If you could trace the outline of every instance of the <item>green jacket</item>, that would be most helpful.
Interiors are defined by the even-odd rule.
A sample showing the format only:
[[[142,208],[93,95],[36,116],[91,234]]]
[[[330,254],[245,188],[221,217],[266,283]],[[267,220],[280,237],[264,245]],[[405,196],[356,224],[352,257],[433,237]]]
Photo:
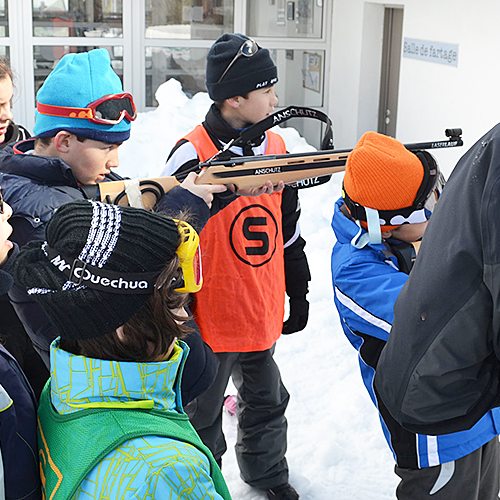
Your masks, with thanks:
[[[230,495],[219,468],[208,448],[204,446],[185,413],[165,408],[150,408],[148,399],[112,402],[107,398],[102,398],[100,403],[93,398],[83,398],[78,401],[54,388],[65,378],[61,365],[61,358],[69,358],[72,362],[69,368],[83,366],[77,362],[85,360],[89,370],[84,379],[95,379],[96,365],[107,374],[108,363],[118,363],[104,360],[93,360],[67,353],[58,348],[56,340],[51,352],[55,355],[55,372],[43,390],[38,411],[39,421],[38,432],[42,482],[46,499],[67,500],[78,497],[80,492],[97,498],[105,494],[110,498],[121,497],[123,490],[143,492],[148,487],[148,493],[144,498],[164,498],[166,494],[174,493],[188,499],[210,498],[230,500]],[[157,366],[182,362],[182,349],[178,347],[174,360],[160,363],[120,363],[120,369],[133,368],[137,365],[146,365],[150,376]],[[140,449],[140,456],[136,462],[130,459],[131,453],[121,450],[126,444],[135,443],[135,449]],[[56,409],[62,395],[66,406],[81,406],[78,410],[62,411]],[[82,370],[76,369],[73,373],[72,384],[78,386]],[[133,464],[133,473],[119,474],[123,464]],[[199,482],[200,468],[204,468],[205,483]],[[163,481],[155,479],[152,487],[150,476],[163,475]],[[108,377],[99,380],[99,387],[109,384]],[[153,451],[154,461],[144,459],[149,451]],[[138,468],[146,468],[146,474],[135,474]],[[128,382],[128,378],[120,373],[121,383]],[[114,457],[113,467],[107,468],[110,457]],[[210,465],[208,470],[206,459],[200,460],[205,455]],[[89,484],[93,484],[93,491],[88,491]],[[183,467],[187,461],[192,468]],[[115,365],[113,373],[119,373]],[[80,395],[85,393],[79,386]],[[181,378],[172,373],[176,380]],[[112,474],[114,481],[108,481]]]

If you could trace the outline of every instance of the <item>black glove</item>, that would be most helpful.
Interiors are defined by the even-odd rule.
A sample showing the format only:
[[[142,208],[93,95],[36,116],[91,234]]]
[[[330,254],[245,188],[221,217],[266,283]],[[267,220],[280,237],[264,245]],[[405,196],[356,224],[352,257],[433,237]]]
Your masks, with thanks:
[[[308,320],[309,304],[305,295],[301,297],[294,297],[290,298],[290,307],[289,318],[284,322],[283,327],[282,334],[289,334],[301,331],[305,328]]]

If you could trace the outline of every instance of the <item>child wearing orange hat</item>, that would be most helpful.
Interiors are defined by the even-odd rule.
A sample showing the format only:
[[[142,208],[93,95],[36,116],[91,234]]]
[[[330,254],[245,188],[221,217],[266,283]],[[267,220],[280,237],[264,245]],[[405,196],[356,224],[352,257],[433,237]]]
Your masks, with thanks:
[[[346,165],[342,197],[336,203],[332,224],[337,240],[332,253],[332,276],[336,305],[344,332],[358,354],[363,381],[380,415],[381,425],[396,462],[395,472],[401,479],[396,492],[398,500],[420,499],[445,500],[452,498],[465,498],[474,500],[497,499],[499,479],[499,448],[497,432],[491,422],[500,415],[498,408],[489,412],[471,429],[463,432],[434,436],[421,435],[407,431],[395,421],[375,391],[373,385],[379,357],[389,337],[394,316],[394,304],[408,277],[415,256],[410,245],[424,236],[429,220],[444,185],[444,180],[432,155],[425,151],[410,152],[396,139],[368,131],[360,140],[349,156]]]

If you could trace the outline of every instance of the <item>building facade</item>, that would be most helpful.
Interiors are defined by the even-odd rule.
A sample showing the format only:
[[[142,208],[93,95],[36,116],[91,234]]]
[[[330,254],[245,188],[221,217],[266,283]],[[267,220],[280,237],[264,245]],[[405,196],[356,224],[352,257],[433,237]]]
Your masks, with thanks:
[[[280,79],[277,88],[281,106],[292,104],[326,109],[325,76],[329,43],[326,23],[329,0],[300,0],[293,2],[282,0],[0,0],[0,52],[9,57],[18,77],[14,107],[15,119],[29,128],[33,126],[36,91],[59,59],[66,53],[105,47],[110,53],[113,66],[122,79],[125,90],[133,93],[139,112],[156,107],[155,94],[157,87],[170,78],[179,79],[188,97],[205,90],[205,59],[212,42],[225,32],[238,32],[247,34],[269,49],[278,67]],[[297,121],[294,125],[312,138],[321,134],[319,122],[313,124]]]
[[[500,17],[500,3],[496,0],[455,0],[452,5],[445,0],[402,0],[397,3],[357,0],[0,0],[0,53],[8,56],[18,77],[13,106],[16,121],[31,129],[33,125],[36,91],[63,53],[104,47],[109,50],[114,68],[123,80],[125,90],[133,94],[140,112],[155,108],[155,89],[169,78],[178,78],[189,97],[204,89],[204,68],[206,54],[213,41],[226,32],[245,33],[270,50],[279,70],[278,94],[280,107],[292,104],[318,108],[327,113],[334,123],[336,148],[351,148],[366,130],[375,130],[392,135],[405,143],[444,139],[444,128],[463,127],[465,145],[470,145],[498,121],[499,111],[497,55],[500,47],[500,36],[496,28]],[[320,122],[294,118],[287,125],[296,127],[313,144],[318,146],[323,133]],[[464,151],[452,150],[436,153],[451,165]]]

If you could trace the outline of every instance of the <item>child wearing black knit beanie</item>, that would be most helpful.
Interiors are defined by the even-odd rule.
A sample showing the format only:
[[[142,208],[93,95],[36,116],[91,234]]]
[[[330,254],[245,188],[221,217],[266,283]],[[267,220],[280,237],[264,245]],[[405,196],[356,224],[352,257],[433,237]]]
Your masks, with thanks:
[[[239,95],[245,95],[255,90],[274,86],[278,82],[277,68],[270,56],[268,49],[260,47],[252,40],[245,35],[237,34],[224,34],[213,44],[207,56],[206,85],[210,98],[216,102],[222,102],[226,99]]]
[[[217,463],[196,434],[182,408],[180,389],[182,371],[189,349],[182,339],[189,330],[184,324],[188,316],[184,308],[188,300],[188,292],[196,292],[202,285],[197,233],[189,224],[139,209],[81,200],[62,205],[48,224],[46,242],[32,242],[22,250],[14,265],[14,277],[42,307],[61,335],[51,344],[51,376],[41,396],[39,410],[39,456],[44,479],[44,497],[72,498],[76,491],[99,498],[122,498],[124,489],[137,498],[176,498],[197,499],[200,489],[214,499],[231,499]],[[189,493],[184,487],[190,483]]]
[[[220,363],[217,378],[208,390],[185,408],[193,424],[217,460],[221,461],[226,448],[221,422],[225,390],[230,376],[239,372],[237,415],[239,422],[236,453],[242,479],[251,486],[264,491],[270,500],[297,500],[300,496],[289,483],[289,473],[286,458],[287,427],[285,413],[289,398],[273,355],[276,343],[282,333],[289,334],[303,330],[307,325],[309,305],[306,299],[310,275],[299,225],[300,208],[297,191],[287,185],[281,193],[249,199],[241,197],[211,219],[200,235],[205,252],[204,266],[209,285],[196,295],[196,319],[204,340],[215,351]],[[274,90],[278,79],[277,68],[268,50],[244,34],[222,34],[208,51],[206,69],[206,86],[210,97],[214,102],[202,123],[178,142],[170,154],[163,175],[175,175],[181,178],[195,165],[212,157],[248,127],[264,119],[275,110],[278,100]],[[232,157],[287,153],[283,137],[268,129],[264,134],[254,137],[242,147],[231,146],[225,153]],[[284,322],[285,298],[289,295],[289,318]],[[234,317],[238,317],[238,327],[235,331]]]

